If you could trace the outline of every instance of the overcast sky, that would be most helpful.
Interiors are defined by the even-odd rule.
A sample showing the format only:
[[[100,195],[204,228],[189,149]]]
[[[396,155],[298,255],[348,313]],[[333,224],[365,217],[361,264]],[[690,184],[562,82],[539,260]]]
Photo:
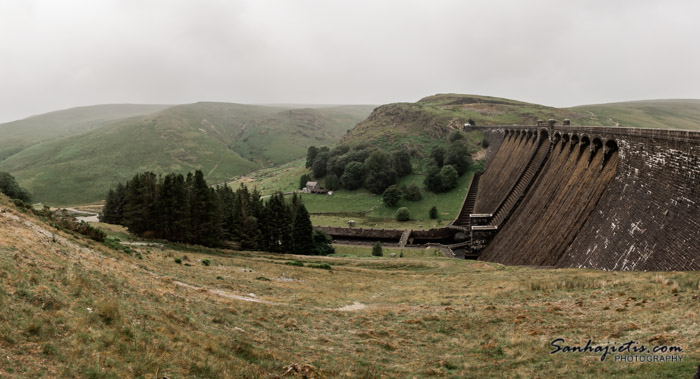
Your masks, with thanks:
[[[489,95],[555,106],[565,106],[642,99],[675,98],[700,98],[700,0],[611,0],[443,1],[439,0],[409,1],[354,0],[338,1],[252,0],[248,1],[166,0],[0,0],[0,122],[70,107],[106,103],[187,103],[199,101],[222,101],[244,103],[373,104],[417,100],[430,94],[450,92]]]

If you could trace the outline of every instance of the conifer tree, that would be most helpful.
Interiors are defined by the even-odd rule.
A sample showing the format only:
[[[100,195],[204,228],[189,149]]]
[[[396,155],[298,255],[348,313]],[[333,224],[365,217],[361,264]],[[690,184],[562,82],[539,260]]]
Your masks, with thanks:
[[[264,243],[268,248],[269,251],[282,253],[291,251],[292,238],[291,237],[291,213],[289,208],[285,201],[282,192],[277,192],[270,197],[265,206],[265,216],[264,221],[266,230],[263,236],[266,240]]]
[[[292,234],[293,248],[293,252],[296,254],[313,254],[314,252],[313,229],[309,214],[303,203],[299,202],[298,201],[294,214]]]

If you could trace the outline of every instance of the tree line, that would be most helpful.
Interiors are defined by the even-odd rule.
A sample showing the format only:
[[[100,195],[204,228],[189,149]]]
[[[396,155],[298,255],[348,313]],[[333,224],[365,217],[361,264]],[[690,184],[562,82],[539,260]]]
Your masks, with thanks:
[[[210,246],[222,246],[228,241],[237,242],[242,249],[301,254],[329,254],[333,252],[328,234],[313,229],[309,214],[300,197],[294,195],[287,201],[279,191],[264,202],[257,190],[250,191],[242,184],[236,191],[226,185],[211,188],[206,182],[201,171],[194,172],[186,175],[172,173],[162,176],[149,172],[139,173],[125,183],[119,183],[115,188],[108,191],[105,205],[100,216],[101,221],[125,226],[134,234],[145,237],[165,239],[171,241]]]

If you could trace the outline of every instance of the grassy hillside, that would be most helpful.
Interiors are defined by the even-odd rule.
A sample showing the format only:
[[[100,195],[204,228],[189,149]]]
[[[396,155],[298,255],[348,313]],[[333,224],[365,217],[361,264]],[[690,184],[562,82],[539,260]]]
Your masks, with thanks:
[[[370,116],[343,138],[342,142],[352,144],[375,140],[381,143],[390,144],[397,140],[420,138],[443,138],[451,129],[463,124],[471,119],[479,125],[534,125],[537,120],[557,119],[556,120],[570,119],[572,125],[599,126],[616,126],[682,129],[700,130],[700,100],[667,100],[618,103],[567,108],[557,108],[506,99],[474,95],[440,94],[424,98],[414,103],[399,103],[384,105],[375,109]]]
[[[626,127],[672,129],[700,130],[700,100],[686,99],[688,100],[652,100],[578,106],[569,109],[579,112],[588,112],[596,115],[603,125],[612,125]]]
[[[185,172],[202,168],[209,183],[221,182],[264,166],[283,163],[304,156],[308,145],[332,144],[362,118],[357,108],[290,109],[223,103],[197,103],[172,107],[144,116],[134,117],[113,122],[107,126],[69,137],[49,141],[32,146],[0,162],[0,170],[12,173],[20,183],[32,192],[36,200],[57,204],[83,203],[101,199],[108,188],[140,171],[171,172]],[[365,107],[367,114],[371,107]]]
[[[573,124],[586,125],[596,124],[597,119],[589,114],[506,99],[472,95],[442,94],[424,98],[414,103],[399,103],[384,105],[375,109],[369,117],[343,138],[342,142],[353,144],[369,140],[378,140],[385,143],[408,138],[420,138],[437,139],[446,137],[450,130],[458,128],[470,119],[476,121],[477,125],[496,125],[533,124],[539,119],[571,119]]]
[[[369,228],[404,229],[428,229],[443,226],[455,219],[462,205],[474,172],[470,171],[459,177],[457,188],[445,193],[436,194],[422,189],[423,199],[419,201],[410,201],[402,199],[396,207],[386,207],[382,201],[382,196],[373,194],[365,189],[351,191],[343,189],[334,192],[332,196],[312,194],[303,194],[302,198],[311,216],[313,225],[347,227],[348,220],[354,220],[356,227]],[[399,181],[400,185],[416,184],[422,188],[424,175],[420,174],[411,174]],[[402,222],[396,221],[395,213],[399,207],[408,207],[412,218],[408,221]],[[432,206],[437,206],[439,213],[439,219],[433,220],[429,218],[429,211]]]
[[[240,152],[244,157],[265,164],[278,164],[287,162],[305,155],[309,145],[333,145],[344,135],[371,112],[373,106],[348,106],[346,107],[327,107],[315,109],[308,108],[284,110],[251,122],[241,131],[232,147],[236,151]]]
[[[0,124],[0,161],[27,147],[40,142],[81,133],[110,123],[120,119],[149,114],[170,107],[169,105],[125,104],[108,104],[73,108],[30,117],[22,120]]]
[[[311,216],[314,225],[325,226],[347,226],[348,220],[354,220],[357,227],[404,229],[428,229],[445,225],[456,217],[466,196],[474,171],[482,167],[478,161],[485,155],[480,143],[484,137],[483,132],[473,131],[464,134],[464,140],[474,163],[470,169],[459,178],[456,188],[448,192],[436,194],[425,189],[423,184],[429,160],[427,153],[435,145],[447,145],[447,140],[405,136],[393,139],[389,144],[382,141],[387,149],[399,145],[409,146],[414,154],[412,161],[413,173],[400,179],[397,184],[401,186],[414,184],[421,188],[423,198],[418,201],[401,200],[396,207],[386,207],[382,200],[382,196],[374,194],[364,188],[353,190],[341,189],[333,192],[333,195],[301,194]],[[301,159],[278,167],[258,170],[240,177],[228,184],[234,188],[243,183],[251,189],[256,188],[264,195],[269,195],[276,191],[289,192],[299,190],[299,180],[302,174],[311,174],[310,170],[305,168],[305,160]],[[399,207],[407,207],[412,217],[409,221],[399,222],[395,220],[395,213]],[[429,209],[434,206],[438,208],[439,218],[435,220],[429,218]],[[325,177],[319,181],[325,186]]]
[[[433,250],[405,250],[385,250],[384,258],[370,257],[368,247],[339,247],[337,257],[313,257],[213,250],[185,246],[137,247],[131,255],[54,229],[43,221],[18,211],[0,198],[0,376],[4,378],[43,377],[162,377],[177,378],[282,377],[286,372],[313,377],[490,377],[495,374],[512,377],[692,377],[700,357],[700,329],[697,306],[699,273],[603,272],[571,269],[548,270],[457,260],[436,256]],[[619,363],[611,355],[602,363],[598,353],[550,353],[552,340],[563,337],[568,344],[582,346],[591,337],[594,345],[633,340],[648,346],[672,345],[684,348],[682,363]],[[311,267],[319,263],[329,264],[330,270]],[[285,264],[294,261],[304,263],[304,268]]]

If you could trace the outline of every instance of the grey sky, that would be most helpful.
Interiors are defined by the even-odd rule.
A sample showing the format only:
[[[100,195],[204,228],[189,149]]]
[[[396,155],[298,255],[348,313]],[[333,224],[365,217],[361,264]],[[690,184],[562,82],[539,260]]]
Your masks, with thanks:
[[[556,106],[566,106],[626,100],[666,98],[700,98],[700,1],[605,0],[451,1],[391,1],[369,0],[326,1],[88,0],[0,0],[0,122],[69,107],[106,103],[184,103],[200,101],[224,101],[244,103],[381,103],[412,101],[431,94],[449,92],[491,95]]]

